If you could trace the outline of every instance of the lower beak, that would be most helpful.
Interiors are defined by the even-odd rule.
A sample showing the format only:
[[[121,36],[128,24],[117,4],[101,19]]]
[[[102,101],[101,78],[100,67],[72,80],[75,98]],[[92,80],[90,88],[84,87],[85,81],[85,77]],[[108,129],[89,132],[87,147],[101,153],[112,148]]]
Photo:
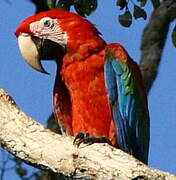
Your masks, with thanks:
[[[42,39],[35,36],[31,36],[27,34],[23,34],[18,37],[19,50],[20,49],[22,55],[28,64],[33,68],[38,71],[43,73],[48,74],[42,66],[41,61],[42,60],[52,60],[56,59],[63,58],[64,54],[64,50],[62,46],[59,45],[59,44],[47,39]]]

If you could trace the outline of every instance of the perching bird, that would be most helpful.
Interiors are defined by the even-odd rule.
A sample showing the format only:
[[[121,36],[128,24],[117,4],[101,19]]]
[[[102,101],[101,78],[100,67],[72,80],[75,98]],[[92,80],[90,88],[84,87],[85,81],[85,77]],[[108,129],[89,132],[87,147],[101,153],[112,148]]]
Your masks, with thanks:
[[[98,142],[109,141],[112,145],[125,151],[147,164],[148,162],[149,140],[149,115],[146,95],[140,71],[138,66],[130,57],[124,48],[118,43],[107,44],[102,38],[99,32],[92,23],[78,15],[64,10],[53,9],[48,11],[37,14],[26,19],[20,24],[15,33],[18,39],[19,47],[24,59],[35,69],[40,72],[47,73],[41,65],[41,60],[55,60],[57,65],[57,72],[54,90],[54,108],[55,114],[63,133],[70,135],[76,136],[75,142],[78,144],[82,142],[86,143],[92,141]]]

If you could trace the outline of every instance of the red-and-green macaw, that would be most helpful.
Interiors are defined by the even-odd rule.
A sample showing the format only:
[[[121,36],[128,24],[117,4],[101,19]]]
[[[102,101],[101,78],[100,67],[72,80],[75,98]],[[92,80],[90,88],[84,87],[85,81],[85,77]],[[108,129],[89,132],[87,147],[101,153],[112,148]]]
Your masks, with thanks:
[[[47,73],[41,65],[41,60],[55,59],[57,66],[57,73],[54,90],[54,108],[55,114],[63,133],[83,138],[81,132],[87,134],[83,139],[91,137],[103,138],[104,137],[108,138],[113,146],[120,148],[147,164],[148,160],[149,142],[149,116],[146,95],[140,71],[136,63],[130,57],[124,48],[118,43],[107,44],[101,37],[99,32],[92,23],[78,15],[64,10],[53,9],[48,11],[39,13],[24,20],[17,29],[15,34],[17,35],[20,50],[25,60],[35,69],[40,72]]]

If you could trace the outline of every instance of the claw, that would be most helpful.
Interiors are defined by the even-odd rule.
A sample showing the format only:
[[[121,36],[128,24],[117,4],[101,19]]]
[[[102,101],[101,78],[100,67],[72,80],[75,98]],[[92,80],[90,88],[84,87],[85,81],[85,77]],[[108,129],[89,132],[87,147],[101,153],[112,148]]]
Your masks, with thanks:
[[[94,143],[109,143],[107,144],[112,145],[111,141],[106,137],[104,136],[98,137],[94,136],[90,136],[89,133],[87,133],[81,132],[77,134],[73,142],[74,145],[77,145],[78,148],[82,142],[83,143],[89,145],[93,144]]]
[[[87,133],[81,132],[77,134],[73,142],[74,145],[77,145],[78,148],[80,144],[83,143],[84,139],[87,139],[85,138],[89,137],[89,133]]]

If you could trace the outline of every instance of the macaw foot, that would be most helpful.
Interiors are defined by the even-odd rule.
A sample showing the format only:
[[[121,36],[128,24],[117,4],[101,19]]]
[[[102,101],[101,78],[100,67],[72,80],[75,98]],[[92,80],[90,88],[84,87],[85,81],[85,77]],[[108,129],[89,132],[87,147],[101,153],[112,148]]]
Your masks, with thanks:
[[[83,143],[84,144],[90,145],[94,143],[109,143],[107,144],[112,145],[111,141],[106,137],[104,136],[97,137],[95,136],[90,136],[89,133],[87,133],[81,132],[77,134],[73,142],[74,145],[77,145],[77,147],[81,146],[79,145]]]

